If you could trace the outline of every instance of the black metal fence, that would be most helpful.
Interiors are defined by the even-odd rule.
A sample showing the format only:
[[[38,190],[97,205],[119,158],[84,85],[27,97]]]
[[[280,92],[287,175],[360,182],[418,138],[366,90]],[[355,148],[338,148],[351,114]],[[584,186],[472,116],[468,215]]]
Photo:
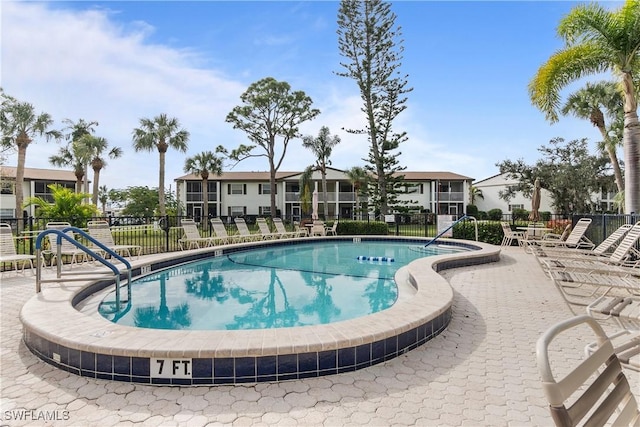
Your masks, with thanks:
[[[172,216],[162,217],[99,217],[91,219],[107,221],[110,225],[115,244],[143,246],[143,254],[164,253],[179,250],[178,240],[184,235],[179,223],[183,217]],[[568,222],[574,224],[582,217],[592,218],[592,223],[585,236],[597,245],[622,224],[640,222],[640,215],[588,214],[570,216],[550,216],[543,221],[545,226],[560,234]],[[419,214],[397,214],[378,219],[368,219],[364,221],[386,222],[388,235],[426,237],[436,236],[441,229],[438,225],[438,216],[429,212]],[[5,218],[0,221],[10,225],[16,239],[18,253],[35,254],[35,242],[39,233],[46,229],[46,224],[50,222],[65,221],[84,230],[88,224],[73,218],[61,219],[27,217],[19,222],[17,218]],[[527,225],[529,221],[515,218],[511,215],[504,215],[499,219],[489,219],[476,221],[485,229],[489,228],[499,230],[500,221],[507,221],[514,227]],[[237,232],[232,217],[221,217],[230,235]],[[200,222],[202,236],[214,235],[207,222]],[[255,224],[255,217],[245,217],[246,221],[252,231],[257,231]],[[284,220],[288,229],[293,230],[293,222]],[[491,243],[497,242],[487,239]]]

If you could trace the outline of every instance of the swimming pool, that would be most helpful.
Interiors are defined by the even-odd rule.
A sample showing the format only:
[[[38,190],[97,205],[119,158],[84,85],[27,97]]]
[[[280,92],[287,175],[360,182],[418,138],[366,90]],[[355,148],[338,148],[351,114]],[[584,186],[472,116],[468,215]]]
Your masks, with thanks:
[[[122,315],[114,310],[115,292],[110,292],[97,309],[105,318],[121,325],[158,329],[201,330],[232,330],[281,328],[325,324],[365,316],[391,307],[398,298],[398,287],[393,277],[399,268],[421,257],[456,252],[465,249],[446,246],[433,245],[426,248],[422,245],[373,241],[357,242],[340,240],[265,247],[231,253],[174,267],[133,281],[130,309]]]
[[[155,385],[208,385],[270,382],[337,374],[360,369],[390,360],[422,345],[445,330],[453,314],[453,290],[438,271],[450,268],[494,262],[500,260],[500,247],[476,242],[447,239],[446,244],[471,249],[463,252],[423,258],[413,261],[396,273],[398,280],[409,284],[415,292],[409,297],[403,298],[386,310],[349,320],[313,326],[249,330],[196,330],[192,331],[147,329],[118,325],[98,315],[96,295],[113,287],[113,281],[70,281],[47,286],[23,305],[20,313],[24,343],[30,351],[47,363],[77,375],[108,380]],[[188,262],[256,248],[338,240],[400,242],[417,245],[426,243],[429,239],[344,236],[307,238],[237,244],[218,247],[140,257],[133,261],[133,277],[139,277]]]

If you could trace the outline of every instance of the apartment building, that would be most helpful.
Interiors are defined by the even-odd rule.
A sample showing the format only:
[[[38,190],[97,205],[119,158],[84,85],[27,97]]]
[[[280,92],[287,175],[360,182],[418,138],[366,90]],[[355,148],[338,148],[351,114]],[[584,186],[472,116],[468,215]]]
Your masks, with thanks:
[[[277,172],[275,188],[271,188],[268,172],[234,172],[230,171],[218,176],[210,176],[208,182],[208,209],[210,216],[271,216],[270,197],[272,190],[276,196],[276,216],[298,220],[310,214],[303,211],[299,183],[302,172]],[[470,184],[474,179],[449,172],[402,172],[406,179],[403,190],[398,199],[408,202],[407,208],[416,211],[428,211],[443,214],[452,214],[456,215],[464,213]],[[318,212],[323,215],[326,203],[329,218],[359,218],[368,214],[367,201],[359,198],[346,171],[328,167],[326,179],[326,200],[322,186],[322,176],[317,170],[312,176],[313,188],[318,194]],[[189,174],[175,179],[178,199],[186,209],[185,215],[197,218],[201,217],[204,205],[202,188],[203,182],[200,176]]]
[[[30,197],[40,197],[46,200],[53,201],[48,186],[52,184],[57,184],[63,187],[74,190],[76,185],[76,177],[72,171],[52,169],[25,168],[23,186],[23,193],[25,202]],[[15,218],[17,213],[16,206],[15,192],[16,180],[16,167],[6,166],[0,166],[0,218]],[[32,216],[35,212],[35,206],[29,206],[23,209],[27,216]]]

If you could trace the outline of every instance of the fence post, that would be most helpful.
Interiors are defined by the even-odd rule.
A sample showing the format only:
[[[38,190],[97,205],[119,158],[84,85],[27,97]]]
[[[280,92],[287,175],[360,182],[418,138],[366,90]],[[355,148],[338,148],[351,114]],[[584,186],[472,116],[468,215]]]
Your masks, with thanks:
[[[169,218],[168,214],[165,214],[164,219],[163,217],[164,221],[165,227],[164,225],[165,237],[165,248],[166,252],[169,252],[169,239],[170,229]]]
[[[33,254],[33,233],[32,235],[33,227],[33,216],[29,216],[28,220],[29,228],[29,235],[28,233],[29,239],[29,252],[32,256]]]

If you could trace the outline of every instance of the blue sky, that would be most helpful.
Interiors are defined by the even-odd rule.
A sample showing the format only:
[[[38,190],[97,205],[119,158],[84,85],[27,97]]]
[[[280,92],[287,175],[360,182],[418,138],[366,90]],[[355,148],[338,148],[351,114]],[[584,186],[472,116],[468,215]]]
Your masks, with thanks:
[[[101,175],[101,183],[112,189],[136,185],[157,186],[158,153],[134,153],[130,136],[141,118],[164,113],[177,118],[191,134],[187,155],[170,150],[167,156],[166,185],[182,174],[185,157],[223,145],[231,149],[247,141],[244,134],[224,121],[228,112],[240,102],[240,94],[252,83],[268,76],[291,83],[292,89],[306,91],[322,114],[301,127],[302,134],[315,136],[323,125],[342,138],[332,157],[333,166],[344,169],[363,165],[368,149],[366,138],[345,133],[342,128],[360,128],[365,121],[355,81],[335,75],[341,68],[336,34],[338,2],[327,1],[301,2],[241,1],[13,2],[2,1],[2,86],[5,92],[52,115],[59,129],[64,118],[99,121],[95,134],[124,149],[124,157],[111,161]],[[401,164],[411,171],[450,171],[480,180],[498,173],[497,163],[506,159],[534,162],[540,157],[537,148],[554,138],[599,140],[597,132],[588,122],[568,117],[551,126],[530,103],[526,86],[538,68],[562,44],[555,34],[556,23],[578,3],[547,1],[525,2],[400,1],[391,3],[404,37],[404,56],[401,69],[413,90],[408,96],[407,110],[398,117],[395,127],[408,133],[409,141],[401,145]],[[314,161],[312,154],[296,139],[290,146],[280,171],[301,170]],[[38,141],[27,149],[27,167],[49,168],[48,157],[59,149],[56,144]],[[265,157],[237,164],[232,170],[269,170]],[[7,163],[15,166],[15,155]]]

